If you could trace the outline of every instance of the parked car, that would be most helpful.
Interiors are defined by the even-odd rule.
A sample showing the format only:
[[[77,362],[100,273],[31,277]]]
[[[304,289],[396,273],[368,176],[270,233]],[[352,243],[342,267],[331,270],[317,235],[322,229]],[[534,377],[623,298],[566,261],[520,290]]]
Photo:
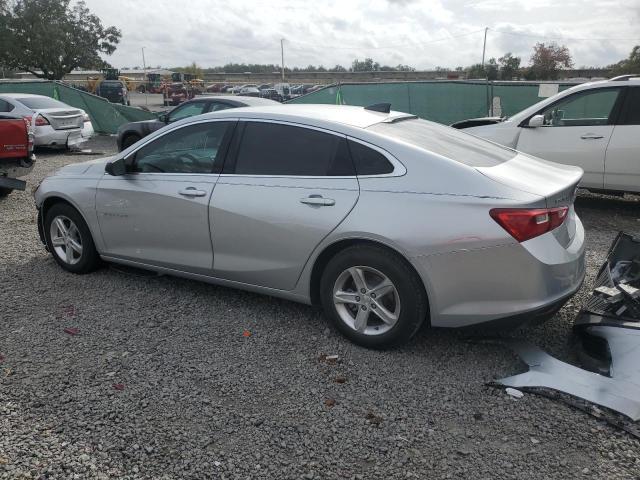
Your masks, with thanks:
[[[256,87],[242,87],[237,93],[238,95],[254,97],[259,97],[260,95],[260,90]]]
[[[252,97],[234,96],[235,97],[223,96],[201,96],[184,103],[169,112],[164,113],[159,116],[158,120],[151,120],[126,123],[119,127],[117,134],[117,140],[118,150],[121,151],[129,147],[144,137],[167,125],[182,119],[200,114],[234,108],[250,106],[272,105],[278,103],[271,100]]]
[[[261,92],[262,91],[266,89],[270,89],[273,88],[271,84],[262,84],[258,86],[258,88]]]
[[[220,83],[213,83],[215,84],[211,84],[206,87],[206,92],[211,93],[220,93],[222,88],[224,87],[224,85]]]
[[[31,171],[35,162],[35,157],[33,153],[33,129],[30,120],[19,115],[8,113],[0,113],[0,197],[6,196],[15,189],[24,190],[27,182],[19,179]]]
[[[575,190],[583,172],[579,168],[547,162],[434,123],[384,108],[328,105],[281,105],[224,111],[188,118],[167,126],[113,157],[65,166],[41,183],[35,194],[41,238],[62,269],[79,274],[93,271],[102,260],[254,291],[320,306],[350,340],[367,347],[384,347],[409,340],[424,322],[441,327],[459,327],[484,323],[510,325],[548,318],[578,290],[584,278],[584,229],[573,207]]]
[[[125,82],[120,80],[102,80],[99,84],[96,90],[97,95],[108,100],[112,103],[119,103],[125,105],[130,105],[129,94]]]
[[[11,113],[31,120],[35,115],[34,128],[34,146],[76,147],[95,133],[90,119],[84,110],[73,107],[47,96],[18,93],[0,94],[0,113]]]
[[[468,120],[452,125],[467,132],[551,161],[582,167],[585,173],[580,186],[595,191],[626,192],[640,192],[640,76],[624,76],[608,80],[582,84],[563,91],[524,110],[506,119],[492,118]]]
[[[283,98],[282,97],[278,92],[278,91],[273,88],[268,88],[270,89],[266,89],[260,90],[260,97],[270,99],[279,102],[283,102]]]

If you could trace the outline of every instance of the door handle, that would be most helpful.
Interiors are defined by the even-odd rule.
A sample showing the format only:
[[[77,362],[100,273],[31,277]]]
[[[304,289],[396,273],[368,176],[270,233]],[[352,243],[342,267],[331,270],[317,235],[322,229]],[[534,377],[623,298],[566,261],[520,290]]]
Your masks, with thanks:
[[[603,135],[591,134],[584,134],[579,138],[587,140],[588,139],[602,139],[603,137]]]
[[[184,189],[183,189],[177,192],[181,195],[189,197],[200,197],[204,196],[208,193],[207,192],[203,190],[199,190],[194,187],[188,187]]]
[[[325,198],[320,195],[311,195],[308,197],[300,199],[301,203],[313,206],[331,206],[335,205],[335,200],[330,198]]]

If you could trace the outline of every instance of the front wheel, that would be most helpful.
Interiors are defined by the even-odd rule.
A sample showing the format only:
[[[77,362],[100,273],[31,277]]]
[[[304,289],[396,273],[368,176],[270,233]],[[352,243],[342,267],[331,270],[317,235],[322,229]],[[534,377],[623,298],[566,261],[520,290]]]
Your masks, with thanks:
[[[427,316],[428,304],[422,281],[408,263],[398,254],[382,247],[363,245],[346,248],[329,261],[323,273],[320,284],[320,294],[323,307],[326,313],[334,322],[339,331],[356,344],[369,348],[386,348],[408,341],[418,330]]]
[[[70,272],[81,274],[88,273],[96,269],[100,262],[89,228],[80,214],[74,207],[65,203],[59,203],[54,205],[47,211],[44,224],[44,231],[48,247],[57,263],[64,269]]]

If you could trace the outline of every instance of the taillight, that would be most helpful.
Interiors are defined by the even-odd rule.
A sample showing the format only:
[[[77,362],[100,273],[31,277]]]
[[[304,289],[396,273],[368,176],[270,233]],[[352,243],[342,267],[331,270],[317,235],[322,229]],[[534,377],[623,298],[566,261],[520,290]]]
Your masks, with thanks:
[[[498,208],[490,210],[491,217],[513,237],[519,242],[523,242],[541,235],[550,231],[558,227],[565,221],[568,211],[568,206],[548,209],[508,209]]]
[[[84,123],[89,122],[91,121],[89,115],[85,113],[83,116],[83,121]]]
[[[43,126],[48,125],[50,124],[48,120],[42,116],[40,115],[36,115],[35,126]],[[29,120],[29,122],[33,121],[31,116],[26,116],[28,117],[24,117],[24,118]]]

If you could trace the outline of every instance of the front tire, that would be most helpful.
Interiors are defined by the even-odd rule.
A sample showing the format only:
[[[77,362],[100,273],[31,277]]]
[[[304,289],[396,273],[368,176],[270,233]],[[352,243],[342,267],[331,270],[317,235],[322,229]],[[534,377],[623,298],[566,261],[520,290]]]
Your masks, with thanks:
[[[367,245],[356,245],[341,251],[330,260],[323,272],[320,284],[320,297],[325,312],[333,321],[340,332],[356,344],[369,348],[388,348],[408,341],[419,329],[427,316],[428,304],[422,281],[410,265],[398,254],[382,247]]]
[[[100,262],[89,228],[80,214],[74,207],[65,203],[57,203],[48,210],[45,217],[44,226],[45,237],[49,250],[56,261],[62,268],[72,273],[83,274],[93,271],[99,266]]]

